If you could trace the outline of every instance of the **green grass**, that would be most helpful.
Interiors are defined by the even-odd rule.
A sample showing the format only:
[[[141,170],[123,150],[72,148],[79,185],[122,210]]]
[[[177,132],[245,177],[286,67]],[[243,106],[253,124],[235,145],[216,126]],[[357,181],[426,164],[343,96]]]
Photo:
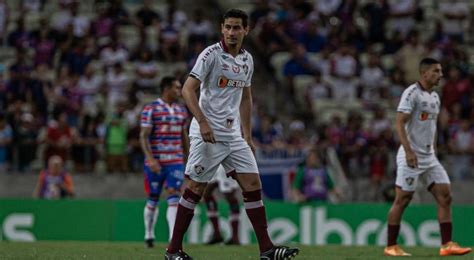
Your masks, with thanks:
[[[38,242],[30,243],[10,242],[2,241],[0,244],[0,259],[101,259],[163,259],[166,244],[159,244],[153,249],[145,249],[143,243],[101,242]],[[301,250],[300,254],[296,259],[394,259],[389,257],[382,257],[383,248],[374,246],[355,247],[337,246],[330,246],[298,246]],[[258,250],[257,246],[229,246],[219,245],[215,246],[195,245],[186,245],[184,250],[196,260],[207,260],[222,259],[229,260],[258,259]],[[437,256],[438,248],[411,247],[405,249],[415,256],[408,259],[446,259]],[[474,259],[474,254],[470,254],[454,258],[457,259]]]

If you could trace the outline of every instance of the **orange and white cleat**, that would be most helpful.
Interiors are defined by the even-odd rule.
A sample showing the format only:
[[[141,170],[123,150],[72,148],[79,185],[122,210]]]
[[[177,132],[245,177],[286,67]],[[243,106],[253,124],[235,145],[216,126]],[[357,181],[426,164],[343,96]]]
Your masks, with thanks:
[[[397,245],[393,245],[391,246],[385,247],[384,251],[384,255],[389,256],[410,256],[412,255],[406,252],[401,248]]]
[[[473,250],[471,248],[465,247],[467,248],[460,247],[458,243],[450,241],[450,242],[447,243],[441,246],[440,251],[440,256],[459,255],[464,255],[469,253]]]

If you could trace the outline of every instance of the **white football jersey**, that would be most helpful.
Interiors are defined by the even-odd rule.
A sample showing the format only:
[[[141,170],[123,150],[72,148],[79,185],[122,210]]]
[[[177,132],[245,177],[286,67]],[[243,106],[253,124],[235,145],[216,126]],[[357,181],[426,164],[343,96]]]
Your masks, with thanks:
[[[434,163],[438,163],[434,153],[434,149],[437,123],[437,119],[440,109],[440,100],[438,95],[435,91],[429,92],[424,90],[418,82],[411,85],[403,92],[397,111],[411,115],[410,120],[405,124],[405,128],[410,145],[418,158],[418,163],[419,167],[429,166]],[[397,154],[397,160],[405,157],[405,152],[402,145]]]
[[[216,141],[231,141],[242,137],[240,127],[240,116],[239,111],[242,95],[243,88],[250,87],[252,75],[254,70],[253,59],[250,53],[242,49],[235,58],[225,50],[227,50],[223,40],[206,48],[199,56],[189,76],[196,78],[201,82],[200,91],[199,105],[214,132]],[[198,123],[194,117],[190,127],[190,136],[202,138]]]

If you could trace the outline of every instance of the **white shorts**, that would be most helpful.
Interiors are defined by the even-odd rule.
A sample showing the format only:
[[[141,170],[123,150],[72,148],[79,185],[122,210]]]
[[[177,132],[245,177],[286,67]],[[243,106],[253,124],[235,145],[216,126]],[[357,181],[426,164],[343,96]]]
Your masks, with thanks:
[[[239,186],[238,182],[231,177],[227,177],[224,167],[220,165],[217,170],[214,176],[211,180],[211,182],[217,182],[218,184],[219,191],[223,193],[229,193],[239,188]]]
[[[397,168],[396,186],[400,187],[404,191],[415,192],[418,182],[418,178],[428,189],[433,184],[449,184],[450,182],[449,178],[443,166],[439,162],[438,164],[425,168],[412,168],[405,165],[399,165]]]
[[[188,160],[186,166],[185,174],[189,176],[189,178],[197,182],[207,183],[213,178],[220,164],[224,167],[226,174],[234,170],[237,174],[242,173],[258,173],[258,167],[254,156],[246,141],[242,138],[234,141],[218,142],[214,144],[205,142],[200,138],[194,137],[190,137],[190,150]]]

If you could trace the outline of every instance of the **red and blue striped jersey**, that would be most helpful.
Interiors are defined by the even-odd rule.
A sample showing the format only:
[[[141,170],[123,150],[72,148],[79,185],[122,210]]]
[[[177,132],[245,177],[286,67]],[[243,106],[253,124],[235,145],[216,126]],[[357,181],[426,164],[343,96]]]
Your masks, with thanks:
[[[182,132],[188,117],[188,113],[185,107],[176,103],[168,104],[159,98],[144,107],[141,116],[141,127],[151,127],[152,131],[149,140],[150,145],[153,156],[158,160],[161,165],[183,164],[184,160],[182,137]]]

